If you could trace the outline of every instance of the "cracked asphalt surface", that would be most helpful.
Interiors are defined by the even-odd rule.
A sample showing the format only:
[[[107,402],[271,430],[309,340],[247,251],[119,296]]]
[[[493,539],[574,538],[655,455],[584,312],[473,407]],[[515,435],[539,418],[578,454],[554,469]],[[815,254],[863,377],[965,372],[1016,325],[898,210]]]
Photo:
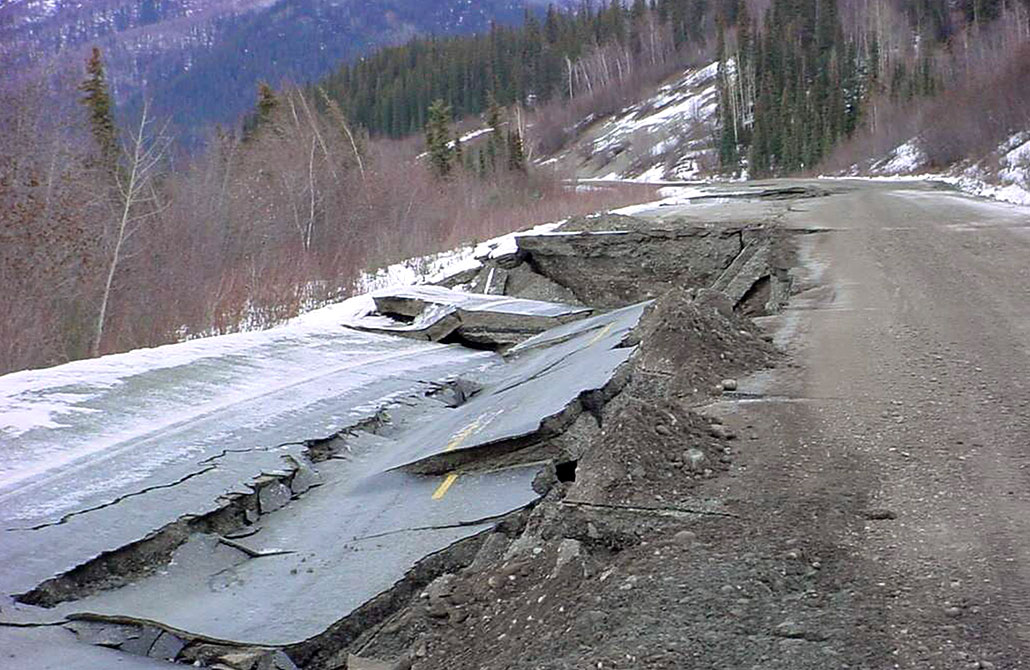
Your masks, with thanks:
[[[199,418],[128,439],[9,486],[2,544],[4,596],[13,597],[48,579],[58,586],[36,588],[43,608],[4,601],[3,624],[46,627],[77,619],[155,625],[176,635],[167,652],[176,656],[186,640],[269,647],[295,646],[317,637],[402,580],[422,560],[493,527],[506,515],[538,499],[534,484],[543,462],[498,464],[470,471],[449,460],[440,473],[407,471],[405,467],[452,454],[459,455],[530,438],[549,420],[574,420],[579,395],[601,391],[635,351],[621,342],[643,314],[642,304],[566,325],[558,332],[531,339],[506,358],[457,346],[410,345],[410,341],[356,333],[338,336],[355,362],[306,376],[301,383],[217,406]],[[435,381],[454,377],[460,372],[472,380],[476,392],[455,407],[434,399]],[[256,505],[225,514],[254,513],[221,536],[216,510],[232,509],[232,493],[256,498]],[[61,648],[41,645],[18,661],[31,665],[57,666]],[[310,463],[312,440],[335,436],[328,460]],[[197,532],[180,533],[175,524],[212,515],[217,519]],[[164,554],[132,548],[154,536],[169,538]],[[94,480],[105,482],[86,499],[62,493]],[[134,456],[143,456],[149,470],[142,479],[133,472]],[[43,628],[23,628],[22,638],[44,635]],[[104,557],[117,550],[126,554],[120,562]],[[118,575],[127,566],[136,571],[127,580]],[[187,366],[175,378],[196,376]],[[144,394],[134,406],[146,406],[150,397]]]
[[[722,374],[744,373],[764,359],[754,333],[687,297],[662,300],[640,349],[659,377],[639,376],[585,424],[560,411],[610,381],[639,347],[628,337],[647,310],[641,305],[561,326],[511,349],[516,366],[497,365],[494,354],[439,347],[476,380],[478,391],[456,408],[402,402],[389,428],[350,434],[346,449],[319,465],[320,487],[277,494],[294,500],[261,515],[244,536],[193,535],[160,573],[121,589],[106,590],[41,612],[0,601],[0,610],[28,625],[83,612],[153,621],[209,638],[282,646],[311,637],[386,588],[420,557],[477,534],[486,538],[475,557],[383,614],[372,629],[304,651],[310,668],[343,668],[350,652],[397,660],[393,668],[812,668],[1004,669],[1030,666],[1030,252],[1030,217],[1025,209],[973,199],[932,184],[786,180],[715,188],[705,199],[638,212],[639,218],[698,225],[775,224],[792,240],[794,295],[784,312],[756,320],[787,355],[786,362],[738,379],[735,390],[713,387]],[[43,556],[52,539],[18,555],[10,534],[59,533],[123,503],[82,511],[111,496],[109,490],[96,498],[76,496],[74,505],[4,517],[40,531],[5,531],[0,550],[5,595],[24,565],[33,576],[17,583],[27,589],[71,559]],[[28,668],[46,646],[48,668],[155,667],[154,661],[94,647],[75,658],[72,634],[61,628],[0,628],[0,643],[8,661]],[[545,433],[582,455],[573,481],[554,484],[542,501],[535,485],[541,464],[504,460],[505,449],[524,449],[522,437]],[[300,442],[271,441],[262,449],[206,451],[188,488],[201,491],[206,471],[273,472],[282,455],[304,460]],[[529,505],[528,520],[499,529],[497,519]],[[678,350],[677,338],[705,337],[702,354]],[[173,477],[143,494],[155,498],[179,487]],[[669,321],[703,314],[688,333]],[[443,352],[435,376],[456,367]],[[569,434],[556,437],[545,427],[557,420]],[[351,561],[376,577],[340,570]],[[282,614],[298,605],[303,617]],[[159,522],[146,518],[135,531]]]
[[[725,473],[693,480],[675,465],[684,449],[710,439],[704,429],[671,430],[658,424],[668,397],[652,401],[646,382],[633,382],[605,411],[605,429],[582,462],[577,482],[537,508],[526,530],[486,568],[460,572],[426,589],[428,607],[414,600],[383,633],[373,635],[356,651],[377,658],[410,658],[418,670],[458,667],[510,669],[618,668],[885,669],[1009,669],[1030,665],[1030,226],[1028,210],[967,197],[930,183],[790,181],[732,187],[702,203],[660,207],[636,216],[703,222],[746,218],[777,222],[795,240],[795,294],[784,312],[757,320],[787,353],[786,363],[740,378],[735,392],[715,393],[695,408],[711,418],[733,461]],[[632,508],[616,509],[622,498],[592,494],[606,509],[561,504],[589,482],[615,481],[605,489],[627,498]],[[771,201],[755,193],[779,185],[815,187],[823,196]],[[669,514],[668,507],[726,512],[734,516]],[[651,352],[677,367],[673,349],[660,348]],[[434,600],[444,604],[445,619],[434,611]],[[724,343],[725,353],[736,357],[740,350]]]

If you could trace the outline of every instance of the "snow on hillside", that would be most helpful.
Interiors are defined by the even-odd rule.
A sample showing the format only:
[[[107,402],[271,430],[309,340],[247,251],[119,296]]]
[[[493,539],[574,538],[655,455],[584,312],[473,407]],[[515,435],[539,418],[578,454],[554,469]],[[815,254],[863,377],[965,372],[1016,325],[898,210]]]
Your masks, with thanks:
[[[579,149],[575,148],[559,159],[565,162],[579,160],[575,167],[580,177],[610,180],[625,180],[645,182],[677,181],[697,179],[716,164],[711,138],[716,116],[718,97],[716,82],[719,64],[713,63],[702,68],[686,70],[675,80],[657,90],[653,96],[626,108],[606,119],[594,122],[579,141]]]
[[[1020,205],[1030,206],[1030,131],[1022,131],[1011,136],[989,155],[977,161],[966,161],[941,172],[927,172],[928,160],[916,137],[895,148],[883,158],[872,163],[867,174],[877,177],[924,179],[934,179],[952,184],[971,194]],[[858,165],[851,167],[849,174],[857,176],[862,173]]]

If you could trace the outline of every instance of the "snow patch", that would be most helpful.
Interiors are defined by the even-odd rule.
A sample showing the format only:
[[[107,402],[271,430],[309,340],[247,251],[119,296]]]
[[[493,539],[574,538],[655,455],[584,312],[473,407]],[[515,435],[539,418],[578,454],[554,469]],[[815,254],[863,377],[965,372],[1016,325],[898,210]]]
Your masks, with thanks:
[[[926,163],[926,155],[918,146],[914,138],[894,149],[885,161],[874,167],[873,171],[886,175],[895,175],[911,173]]]

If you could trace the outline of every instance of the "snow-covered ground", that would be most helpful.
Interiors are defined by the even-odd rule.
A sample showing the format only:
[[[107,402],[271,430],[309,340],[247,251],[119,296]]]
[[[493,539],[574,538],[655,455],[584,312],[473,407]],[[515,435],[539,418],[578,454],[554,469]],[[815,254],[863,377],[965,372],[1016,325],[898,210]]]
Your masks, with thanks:
[[[927,172],[928,160],[917,139],[913,138],[895,148],[884,158],[873,163],[868,172],[875,178],[889,178],[911,180],[935,180],[951,184],[971,194],[1019,205],[1030,206],[1030,130],[1013,134],[990,155],[978,161],[966,161],[942,172]],[[849,176],[859,176],[860,172],[857,165],[850,171]]]
[[[515,253],[520,235],[560,234],[562,220],[434,255],[413,259],[362,275],[357,285],[361,295],[314,310],[273,328],[201,338],[70,363],[45,369],[18,371],[0,377],[0,491],[42,471],[60,468],[111,445],[137,441],[174,426],[197,422],[229,407],[260,404],[262,398],[304,385],[318,387],[318,379],[331,373],[388,366],[396,370],[408,365],[407,359],[439,346],[361,333],[347,328],[375,312],[374,291],[434,282],[481,267],[485,260]],[[695,189],[661,188],[662,201],[615,211],[626,215],[701,193]],[[119,412],[116,424],[105,409],[114,405],[136,409]]]
[[[715,121],[718,95],[716,83],[718,64],[713,63],[701,68],[687,70],[676,80],[658,89],[653,96],[627,107],[606,120],[594,122],[580,141],[582,149],[569,151],[560,160],[573,160],[575,156],[590,154],[587,158],[574,167],[581,176],[607,180],[652,182],[696,180],[715,159],[712,152],[711,131]]]

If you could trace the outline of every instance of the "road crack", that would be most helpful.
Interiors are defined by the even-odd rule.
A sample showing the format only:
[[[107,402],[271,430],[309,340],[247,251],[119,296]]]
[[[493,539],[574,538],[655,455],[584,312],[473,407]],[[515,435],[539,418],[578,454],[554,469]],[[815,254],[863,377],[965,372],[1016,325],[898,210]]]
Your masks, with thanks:
[[[74,517],[93,512],[119,504],[128,499],[144,495],[153,491],[172,488],[218,468],[214,464],[186,475],[179,479],[169,483],[147,487],[138,491],[123,495],[103,504],[65,514],[60,520],[41,524],[35,526],[7,528],[6,531],[34,531],[65,524]]]

